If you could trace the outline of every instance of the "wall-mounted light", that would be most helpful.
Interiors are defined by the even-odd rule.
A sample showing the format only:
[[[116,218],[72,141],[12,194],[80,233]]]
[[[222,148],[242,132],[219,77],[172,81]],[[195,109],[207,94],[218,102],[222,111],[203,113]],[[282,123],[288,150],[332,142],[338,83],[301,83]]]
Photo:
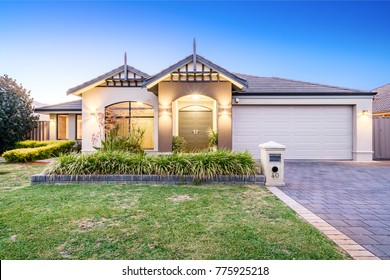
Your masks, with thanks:
[[[54,117],[53,119],[52,117],[50,120],[51,123],[54,123],[55,121]]]
[[[368,115],[368,110],[363,110],[362,113],[362,115]]]
[[[200,98],[201,97],[197,94],[192,94],[192,96],[191,96],[193,100],[199,100]]]

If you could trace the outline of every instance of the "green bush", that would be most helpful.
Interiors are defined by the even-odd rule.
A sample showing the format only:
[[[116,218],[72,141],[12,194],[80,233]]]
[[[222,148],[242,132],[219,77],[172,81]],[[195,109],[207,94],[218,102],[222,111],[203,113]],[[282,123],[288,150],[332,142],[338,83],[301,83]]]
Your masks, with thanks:
[[[45,159],[53,157],[58,156],[62,153],[71,151],[76,142],[71,140],[63,141],[37,141],[27,140],[27,141],[18,142],[17,146],[22,148],[12,150],[4,152],[2,156],[4,157],[7,162],[31,162],[36,160]]]
[[[179,136],[173,136],[172,141],[172,149],[174,153],[181,153],[186,152],[187,143],[185,139],[183,137]]]
[[[47,140],[43,141],[33,140],[25,140],[16,143],[15,148],[19,149],[22,148],[30,148],[41,147],[56,143],[60,142],[56,140]]]
[[[44,171],[48,174],[67,175],[88,175],[92,174],[96,175],[121,174],[142,174],[149,175],[153,174],[160,175],[189,175],[193,176],[195,180],[209,179],[217,177],[220,175],[234,175],[247,176],[256,174],[256,170],[255,163],[251,155],[247,152],[233,152],[225,150],[221,150],[214,152],[210,152],[191,154],[187,154],[175,153],[167,155],[149,155],[135,154],[117,151],[107,152],[99,152],[88,154],[74,154],[62,155]]]

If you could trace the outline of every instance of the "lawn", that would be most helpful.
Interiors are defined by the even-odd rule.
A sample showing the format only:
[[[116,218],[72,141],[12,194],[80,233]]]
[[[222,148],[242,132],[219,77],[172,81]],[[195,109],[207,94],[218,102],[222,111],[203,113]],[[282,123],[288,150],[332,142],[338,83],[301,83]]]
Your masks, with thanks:
[[[225,185],[187,186],[110,185],[43,185],[29,186],[29,174],[41,172],[43,165],[13,164],[0,163],[0,259],[7,259],[345,259],[349,258],[333,243],[311,226],[303,221],[266,189],[254,186],[229,186]]]

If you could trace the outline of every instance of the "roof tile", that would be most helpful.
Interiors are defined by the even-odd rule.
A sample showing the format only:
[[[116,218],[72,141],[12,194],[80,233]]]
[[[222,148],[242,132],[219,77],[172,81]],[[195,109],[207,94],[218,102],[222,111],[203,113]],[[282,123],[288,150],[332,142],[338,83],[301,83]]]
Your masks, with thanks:
[[[373,112],[375,113],[379,113],[390,112],[390,83],[386,84],[373,90],[373,92],[377,92],[378,93],[374,96],[373,107]]]

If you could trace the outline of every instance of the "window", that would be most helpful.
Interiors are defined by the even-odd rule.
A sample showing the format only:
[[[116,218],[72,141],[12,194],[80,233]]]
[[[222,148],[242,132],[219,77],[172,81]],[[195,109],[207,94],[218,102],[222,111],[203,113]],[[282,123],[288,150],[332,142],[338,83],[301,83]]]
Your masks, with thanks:
[[[119,135],[123,136],[128,135],[131,131],[131,127],[144,129],[145,131],[143,142],[143,149],[154,149],[154,110],[152,106],[143,103],[130,101],[132,102],[123,102],[114,104],[106,107],[106,121],[108,117],[114,119],[115,123],[119,125]]]
[[[67,140],[69,136],[68,134],[69,120],[69,116],[67,115],[57,115],[57,139],[60,140]]]
[[[76,138],[77,140],[81,140],[82,138],[82,116],[81,114],[77,114],[76,117]]]

